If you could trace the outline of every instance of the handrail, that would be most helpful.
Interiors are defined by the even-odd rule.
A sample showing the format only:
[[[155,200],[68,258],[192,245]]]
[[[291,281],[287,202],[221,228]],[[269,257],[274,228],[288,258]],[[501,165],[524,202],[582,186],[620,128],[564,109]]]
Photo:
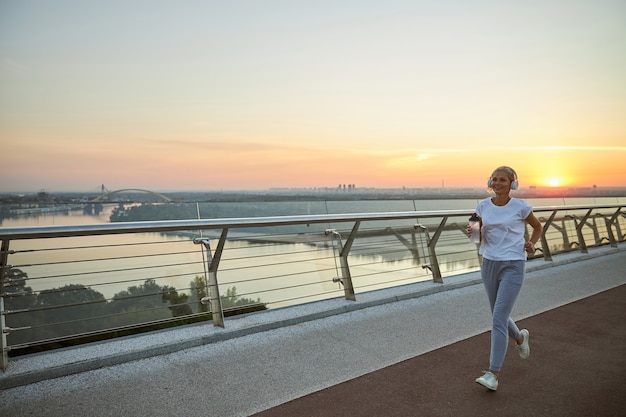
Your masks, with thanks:
[[[0,240],[10,240],[44,238],[103,235],[129,233],[162,232],[184,230],[200,230],[230,228],[261,227],[303,224],[319,224],[337,222],[364,221],[378,221],[466,216],[470,216],[473,210],[444,210],[440,211],[417,211],[374,213],[357,213],[259,217],[239,218],[201,219],[130,222],[122,222],[97,224],[14,227],[0,227]],[[584,210],[594,210],[626,207],[622,204],[611,204],[607,205],[580,205],[535,207],[534,212]]]

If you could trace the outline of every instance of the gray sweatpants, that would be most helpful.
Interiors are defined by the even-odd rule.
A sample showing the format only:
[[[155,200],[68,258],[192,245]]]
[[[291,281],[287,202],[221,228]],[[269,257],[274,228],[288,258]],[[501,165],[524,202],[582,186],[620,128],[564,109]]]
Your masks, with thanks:
[[[481,270],[481,275],[489,301],[492,313],[491,351],[490,356],[490,370],[499,372],[503,364],[508,344],[508,336],[516,340],[521,337],[520,331],[515,323],[510,317],[513,307],[522,287],[525,271],[525,261],[493,261],[483,258]]]

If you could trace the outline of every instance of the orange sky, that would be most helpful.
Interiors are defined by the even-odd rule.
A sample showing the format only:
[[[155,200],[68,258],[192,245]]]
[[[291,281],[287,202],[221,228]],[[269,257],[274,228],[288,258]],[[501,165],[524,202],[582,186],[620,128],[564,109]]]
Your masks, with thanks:
[[[341,183],[364,187],[481,187],[495,166],[510,165],[519,172],[521,186],[626,186],[626,24],[626,3],[610,0],[587,2],[556,0],[530,5],[491,1],[447,0],[440,2],[395,0],[378,4],[358,2],[314,2],[307,5],[275,0],[269,6],[248,0],[236,4],[208,1],[187,8],[174,3],[158,6],[146,0],[98,2],[28,0],[23,2],[0,1],[0,142],[3,158],[0,168],[0,191],[88,191],[103,184],[110,189],[136,188],[162,190],[262,189],[276,187],[334,187]]]

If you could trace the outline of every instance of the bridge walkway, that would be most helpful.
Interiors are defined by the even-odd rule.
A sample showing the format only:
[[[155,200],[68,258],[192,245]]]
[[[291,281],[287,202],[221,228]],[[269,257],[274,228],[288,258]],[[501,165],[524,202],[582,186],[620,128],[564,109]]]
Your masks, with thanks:
[[[188,348],[190,328],[158,332],[162,341],[177,337],[181,349],[173,349],[174,343],[163,343],[165,354],[154,356],[158,349],[153,346],[154,334],[12,359],[10,370],[0,376],[0,415],[92,416],[147,415],[155,416],[196,415],[276,417],[287,416],[447,416],[468,415],[551,416],[626,415],[626,323],[626,250],[605,248],[590,254],[563,255],[553,262],[529,261],[527,278],[512,317],[531,332],[531,358],[522,361],[510,346],[497,393],[488,391],[472,381],[488,366],[490,313],[477,272],[450,280],[434,292],[432,283],[417,285],[419,294],[394,302],[375,303],[371,295],[359,297],[365,306],[338,314],[334,301],[261,313],[227,321],[227,329],[207,329],[206,325],[192,328],[205,334],[204,344]],[[321,308],[334,313],[315,320],[297,319],[314,317],[306,309]],[[288,314],[280,326],[262,322],[272,315]],[[219,334],[222,340],[211,340],[211,334]],[[405,294],[415,289],[402,287]]]

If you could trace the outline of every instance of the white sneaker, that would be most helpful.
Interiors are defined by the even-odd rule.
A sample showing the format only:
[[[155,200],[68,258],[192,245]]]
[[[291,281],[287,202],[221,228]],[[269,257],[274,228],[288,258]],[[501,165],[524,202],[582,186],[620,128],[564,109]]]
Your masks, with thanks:
[[[498,380],[496,376],[492,372],[486,371],[482,371],[484,372],[483,376],[480,377],[475,380],[476,382],[493,391],[497,390],[498,384]]]
[[[516,349],[518,350],[519,354],[522,359],[526,359],[528,358],[530,354],[529,339],[529,331],[525,329],[524,329],[519,332],[523,335],[523,340],[522,344],[518,345],[516,343]]]

